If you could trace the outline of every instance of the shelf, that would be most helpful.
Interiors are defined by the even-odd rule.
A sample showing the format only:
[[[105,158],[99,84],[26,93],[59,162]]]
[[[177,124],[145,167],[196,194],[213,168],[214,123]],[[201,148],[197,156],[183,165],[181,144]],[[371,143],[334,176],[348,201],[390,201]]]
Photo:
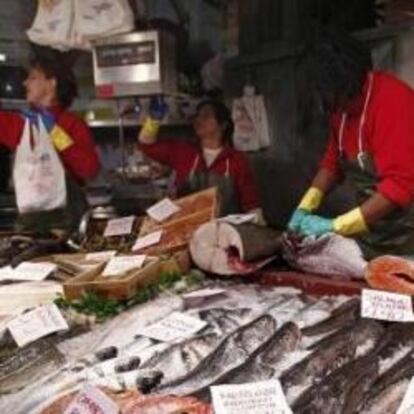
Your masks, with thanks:
[[[119,121],[114,119],[109,119],[107,120],[100,120],[86,121],[89,127],[94,128],[102,128],[119,127]],[[174,127],[183,127],[192,125],[186,121],[168,121],[162,123],[161,126]],[[138,120],[123,120],[123,127],[141,127],[142,123],[138,122]]]

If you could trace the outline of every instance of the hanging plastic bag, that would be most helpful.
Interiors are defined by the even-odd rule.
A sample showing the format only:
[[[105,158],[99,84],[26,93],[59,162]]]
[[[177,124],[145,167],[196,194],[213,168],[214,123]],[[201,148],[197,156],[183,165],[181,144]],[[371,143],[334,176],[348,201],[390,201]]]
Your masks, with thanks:
[[[32,126],[27,119],[25,123],[22,137],[15,154],[13,173],[14,184],[18,209],[20,213],[27,213],[52,210],[66,206],[66,185],[64,168],[60,159],[52,143],[48,133],[40,117],[39,116],[38,128]]]
[[[127,0],[56,0],[48,4],[40,0],[35,19],[31,27],[27,32],[29,39],[35,43],[52,47],[61,50],[67,50],[72,48],[91,49],[90,41],[100,37],[132,31],[134,27],[134,16],[130,6]]]
[[[49,46],[61,50],[66,50],[70,49],[72,45],[69,41],[73,30],[74,16],[73,0],[56,0],[50,5],[46,6],[43,2],[39,1],[36,15],[33,23],[31,27],[27,32],[29,39],[34,43]]]
[[[127,0],[73,0],[75,13],[74,28],[72,39],[73,43],[84,48],[89,46],[89,42],[99,37],[128,32],[134,29],[134,16]]]
[[[234,100],[232,110],[232,117],[235,126],[233,140],[235,148],[242,151],[255,151],[270,146],[270,134],[268,124],[267,112],[265,107],[263,95],[256,95],[253,87],[246,86],[242,97]]]

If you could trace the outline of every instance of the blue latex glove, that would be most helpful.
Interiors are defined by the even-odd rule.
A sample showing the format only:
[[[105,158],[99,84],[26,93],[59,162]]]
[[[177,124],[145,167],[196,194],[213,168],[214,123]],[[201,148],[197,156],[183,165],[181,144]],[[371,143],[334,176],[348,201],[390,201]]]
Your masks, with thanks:
[[[299,233],[300,233],[306,236],[320,236],[334,231],[333,226],[333,220],[325,218],[315,215],[310,215],[310,214],[303,218],[300,224]]]
[[[159,95],[151,97],[149,111],[151,118],[158,120],[162,120],[166,114],[168,110],[168,105],[166,104],[162,95]]]
[[[30,123],[35,125],[38,126],[39,118],[39,116],[42,120],[44,125],[48,132],[50,132],[53,128],[56,122],[54,115],[50,112],[46,110],[30,109],[28,110],[23,110],[22,113],[25,118],[29,119]]]
[[[300,209],[296,209],[290,219],[287,226],[289,230],[293,231],[294,232],[299,232],[301,224],[304,218],[310,215],[310,213],[304,210]]]

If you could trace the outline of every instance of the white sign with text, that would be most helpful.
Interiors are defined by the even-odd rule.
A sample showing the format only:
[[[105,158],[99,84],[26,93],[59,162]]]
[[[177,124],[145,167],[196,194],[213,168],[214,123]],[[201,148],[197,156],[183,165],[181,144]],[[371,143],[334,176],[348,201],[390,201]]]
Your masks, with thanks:
[[[172,342],[179,339],[183,339],[191,336],[195,333],[199,331],[207,325],[206,322],[199,319],[180,312],[174,312],[165,318],[149,326],[143,328],[139,333],[144,336],[164,342]]]
[[[146,210],[147,214],[153,219],[159,222],[163,221],[167,219],[179,211],[181,208],[168,198],[164,198],[164,199],[157,203],[152,206]]]
[[[129,216],[127,217],[115,219],[108,220],[104,233],[104,237],[117,236],[126,235],[131,233],[133,226],[135,218],[134,216]]]
[[[139,237],[132,248],[132,251],[137,251],[145,248],[159,243],[162,237],[163,232],[164,231],[161,230],[154,232],[142,237]]]
[[[113,257],[107,264],[102,274],[104,276],[117,276],[121,274],[126,273],[131,270],[136,269],[140,269],[144,263],[145,259],[146,259],[146,255],[134,255],[130,256],[121,256]]]
[[[361,299],[361,316],[365,318],[369,318],[387,321],[404,322],[412,322],[414,319],[411,296],[407,295],[368,289],[363,289]]]
[[[49,305],[43,305],[36,308],[15,318],[8,323],[7,327],[19,347],[23,346],[40,338],[55,332],[69,329],[68,324],[55,304],[51,304]]]
[[[293,414],[288,405],[279,380],[271,380],[252,383],[239,384],[219,385],[211,387],[212,400],[215,414]]]

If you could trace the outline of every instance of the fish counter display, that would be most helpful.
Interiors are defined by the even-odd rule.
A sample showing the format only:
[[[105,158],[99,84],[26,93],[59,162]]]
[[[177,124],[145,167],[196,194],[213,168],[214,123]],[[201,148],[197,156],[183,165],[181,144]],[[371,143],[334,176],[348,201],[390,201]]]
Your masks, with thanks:
[[[359,297],[337,296],[313,297],[293,288],[271,287],[249,283],[214,281],[205,282],[189,295],[166,292],[146,303],[128,310],[100,324],[75,318],[69,313],[64,314],[72,329],[36,341],[17,349],[7,331],[3,332],[0,344],[0,411],[18,414],[41,413],[62,413],[87,383],[112,398],[121,413],[212,413],[211,386],[223,384],[243,384],[278,379],[293,413],[392,413],[397,411],[414,374],[414,323],[388,323],[361,317]],[[148,334],[148,328],[176,313],[203,323],[194,333],[168,341],[157,340]]]

